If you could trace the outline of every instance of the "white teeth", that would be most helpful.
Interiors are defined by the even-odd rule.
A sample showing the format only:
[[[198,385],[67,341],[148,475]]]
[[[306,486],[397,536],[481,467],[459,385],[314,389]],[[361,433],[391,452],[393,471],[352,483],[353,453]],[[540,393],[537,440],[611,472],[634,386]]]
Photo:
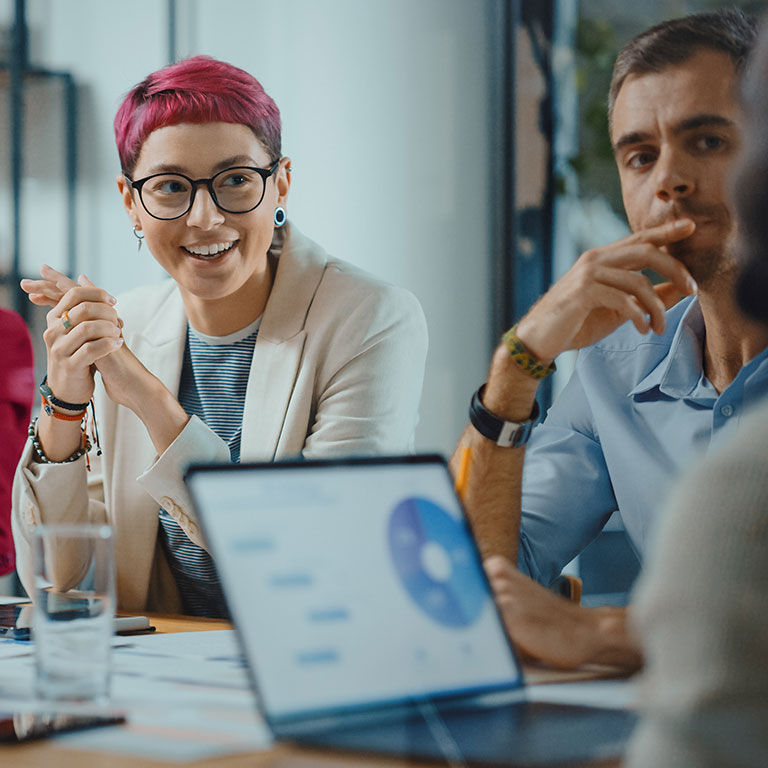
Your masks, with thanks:
[[[235,244],[235,240],[228,242],[208,245],[192,246],[184,246],[185,250],[197,256],[214,256],[222,252],[229,250]]]

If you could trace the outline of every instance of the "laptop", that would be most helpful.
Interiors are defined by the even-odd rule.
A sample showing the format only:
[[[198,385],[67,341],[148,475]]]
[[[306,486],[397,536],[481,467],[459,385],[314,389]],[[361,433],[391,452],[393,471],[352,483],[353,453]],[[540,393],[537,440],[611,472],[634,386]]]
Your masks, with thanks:
[[[521,666],[503,628],[476,547],[444,459],[436,454],[398,457],[193,466],[186,479],[241,642],[260,708],[276,739],[314,747],[438,761],[452,765],[534,766],[620,756],[635,719],[630,711],[526,701]]]

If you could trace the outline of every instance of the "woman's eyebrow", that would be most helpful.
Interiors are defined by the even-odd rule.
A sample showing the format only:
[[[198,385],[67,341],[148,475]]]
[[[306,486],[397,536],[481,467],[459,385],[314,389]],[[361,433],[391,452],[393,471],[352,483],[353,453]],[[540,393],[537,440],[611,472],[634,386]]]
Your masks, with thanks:
[[[235,155],[224,159],[217,163],[213,167],[213,173],[225,169],[229,167],[238,166],[259,167],[258,163],[249,155]],[[182,165],[174,164],[161,163],[150,167],[146,175],[152,175],[160,173],[177,173],[192,177],[188,169]]]
[[[251,156],[245,155],[235,155],[223,160],[213,167],[217,170],[222,170],[229,167],[238,166],[258,167],[259,165]]]

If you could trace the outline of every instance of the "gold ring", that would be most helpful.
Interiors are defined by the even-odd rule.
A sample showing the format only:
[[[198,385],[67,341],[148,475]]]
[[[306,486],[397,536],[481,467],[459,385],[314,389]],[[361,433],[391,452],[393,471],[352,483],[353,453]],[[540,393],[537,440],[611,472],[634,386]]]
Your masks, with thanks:
[[[67,333],[73,328],[72,324],[69,318],[67,309],[65,310],[61,317],[62,323]]]

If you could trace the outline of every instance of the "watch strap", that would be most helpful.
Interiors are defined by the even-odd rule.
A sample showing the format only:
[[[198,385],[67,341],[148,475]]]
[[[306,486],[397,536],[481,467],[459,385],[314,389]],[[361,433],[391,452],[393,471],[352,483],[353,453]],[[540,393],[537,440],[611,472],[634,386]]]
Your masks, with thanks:
[[[488,439],[492,440],[502,447],[519,447],[524,445],[528,442],[532,430],[539,417],[540,412],[538,402],[534,400],[534,405],[531,415],[528,420],[521,422],[514,422],[506,421],[487,409],[482,402],[482,398],[485,388],[485,383],[473,395],[469,410],[470,421],[476,430]]]

